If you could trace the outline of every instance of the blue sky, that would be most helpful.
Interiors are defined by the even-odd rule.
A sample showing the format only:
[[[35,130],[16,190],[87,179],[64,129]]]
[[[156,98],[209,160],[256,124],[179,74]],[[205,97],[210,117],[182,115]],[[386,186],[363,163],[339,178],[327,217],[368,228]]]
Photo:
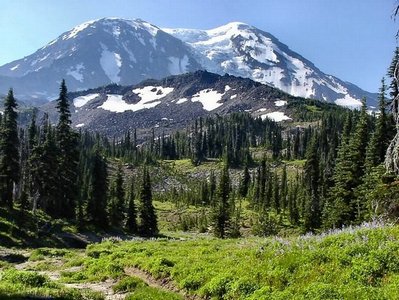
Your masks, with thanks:
[[[362,88],[371,91],[377,91],[391,59],[396,44],[395,35],[399,24],[399,20],[395,21],[390,17],[397,1],[393,0],[111,0],[0,0],[0,65],[23,57],[30,54],[64,32],[85,21],[105,17],[140,18],[161,27],[175,27],[208,29],[233,21],[241,21],[259,28],[272,34],[292,49],[311,61],[324,72],[356,84]]]

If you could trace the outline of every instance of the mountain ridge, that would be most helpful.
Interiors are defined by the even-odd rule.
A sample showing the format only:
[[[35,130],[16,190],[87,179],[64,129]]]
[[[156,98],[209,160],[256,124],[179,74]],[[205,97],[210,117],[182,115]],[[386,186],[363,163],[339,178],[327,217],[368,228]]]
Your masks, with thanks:
[[[238,77],[227,74],[221,75],[200,70],[190,73],[170,76],[159,80],[149,79],[135,85],[123,86],[114,84],[84,91],[67,93],[71,104],[71,112],[72,126],[79,129],[99,132],[110,137],[121,137],[126,131],[137,130],[137,136],[147,137],[151,135],[153,130],[156,135],[169,134],[179,129],[183,129],[194,120],[201,117],[222,116],[233,113],[242,112],[263,119],[268,118],[277,122],[287,122],[296,121],[297,107],[298,102],[310,106],[318,111],[322,111],[316,107],[322,103],[334,106],[334,104],[292,96],[276,88],[256,82],[247,78]],[[40,111],[47,114],[55,122],[58,116],[55,100],[40,107]]]
[[[376,104],[376,95],[365,91],[354,85],[322,72],[310,61],[292,50],[271,34],[245,23],[234,22],[209,30],[160,28],[140,19],[131,20],[116,18],[103,18],[83,23],[64,33],[27,57],[0,66],[0,91],[4,92],[12,85],[20,98],[38,101],[42,99],[52,99],[57,95],[60,78],[66,78],[70,90],[84,90],[112,83],[126,85],[135,84],[149,78],[160,79],[165,77],[203,69],[222,75],[226,73],[247,78],[276,87],[295,96],[319,99],[336,103],[340,105],[355,107],[360,105],[359,99],[366,95],[370,104]]]

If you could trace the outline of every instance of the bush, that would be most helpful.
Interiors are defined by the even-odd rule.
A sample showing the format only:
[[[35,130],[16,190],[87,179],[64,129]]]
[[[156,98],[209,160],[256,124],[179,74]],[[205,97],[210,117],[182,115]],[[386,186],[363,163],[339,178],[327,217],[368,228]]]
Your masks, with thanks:
[[[229,292],[231,283],[233,280],[231,276],[222,274],[216,277],[215,277],[209,282],[204,286],[201,292],[205,297],[215,297],[218,299],[223,299],[223,296]]]
[[[342,295],[337,291],[337,289],[336,285],[321,283],[313,283],[305,290],[305,294],[304,299],[324,300],[343,299]]]
[[[42,287],[48,283],[49,282],[47,277],[39,274],[37,272],[19,271],[14,269],[11,269],[4,271],[1,277],[2,280],[7,281],[14,284],[20,284],[27,287]]]
[[[202,285],[204,281],[202,277],[197,274],[192,275],[192,273],[185,278],[183,279],[181,283],[181,287],[187,290],[192,291],[198,290]]]
[[[126,277],[122,279],[116,284],[112,287],[114,292],[132,292],[136,290],[137,288],[141,288],[147,286],[147,284],[143,281],[140,279],[136,277]]]
[[[141,288],[136,291],[132,294],[125,298],[127,300],[183,300],[183,297],[177,294],[170,292],[163,291],[152,287],[148,287]]]
[[[63,257],[68,254],[70,253],[70,251],[63,249],[57,249],[43,248],[39,248],[41,249],[36,249],[33,251],[32,252],[29,258],[30,261],[33,261],[42,260],[46,257]]]

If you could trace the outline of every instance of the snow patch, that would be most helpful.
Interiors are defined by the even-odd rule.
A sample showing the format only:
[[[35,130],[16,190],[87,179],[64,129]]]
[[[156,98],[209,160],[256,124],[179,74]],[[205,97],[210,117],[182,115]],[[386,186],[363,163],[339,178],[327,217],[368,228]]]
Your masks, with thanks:
[[[173,92],[174,88],[166,87],[145,86],[147,87],[133,89],[132,92],[136,94],[141,98],[140,102],[143,101],[146,103],[150,101],[156,100],[164,97],[172,92]]]
[[[77,128],[79,128],[85,126],[85,123],[81,123],[74,126]]]
[[[122,63],[120,54],[112,52],[109,51],[107,47],[103,44],[101,43],[102,50],[103,50],[101,54],[100,61],[101,66],[107,76],[111,81],[115,83],[119,83],[120,81],[120,75],[119,77],[120,69]]]
[[[287,116],[282,112],[273,112],[265,114],[264,114],[260,116],[262,120],[265,120],[267,118],[272,120],[276,122],[280,122],[286,120],[290,120],[291,118]]]
[[[278,100],[274,102],[275,106],[279,107],[287,105],[287,101],[283,100]]]
[[[181,104],[188,101],[188,99],[186,98],[182,98],[180,99],[175,103],[177,104]]]
[[[67,71],[67,75],[69,75],[73,77],[77,80],[81,82],[83,82],[84,77],[82,73],[81,74],[81,70],[84,70],[85,68],[82,62],[74,67],[69,68]]]
[[[96,20],[92,20],[81,24],[75,27],[70,31],[63,36],[62,39],[65,40],[73,38],[76,38],[77,34],[85,29],[95,22],[96,22]]]
[[[120,27],[118,26],[114,26],[113,29],[112,34],[113,32],[113,35],[117,37],[118,39],[121,33]]]
[[[356,109],[361,107],[362,106],[362,102],[357,99],[354,98],[349,95],[345,95],[345,97],[340,99],[334,100],[335,104],[346,107]]]
[[[10,68],[11,71],[13,71],[17,69],[20,65],[21,64],[19,64],[15,65],[15,66]]]
[[[133,93],[136,93],[141,99],[138,103],[134,104],[128,104],[122,99],[123,95],[117,95],[111,94],[107,95],[107,99],[102,105],[98,107],[109,111],[119,113],[130,110],[131,111],[138,111],[143,109],[147,109],[155,107],[161,103],[161,101],[155,101],[164,97],[170,93],[173,92],[174,88],[164,87],[145,86],[147,87],[133,89]]]
[[[231,99],[235,99],[237,96],[237,94],[233,94],[235,95],[231,95],[230,98]]]
[[[133,62],[136,63],[137,61],[133,53],[127,46],[125,43],[122,43],[122,45],[124,49],[128,54],[129,55],[129,59]]]
[[[137,37],[140,42],[143,46],[146,46],[146,44],[144,40],[141,36],[141,35]]]
[[[132,111],[139,111],[139,110],[152,108],[160,104],[162,102],[160,101],[152,101],[150,102],[142,100],[135,104],[129,104],[125,102],[122,98],[124,96],[120,95],[109,94],[108,96],[107,94],[107,99],[102,105],[97,108],[101,108],[112,112],[121,113],[129,110]]]
[[[73,99],[73,103],[75,107],[79,108],[85,105],[92,100],[99,96],[99,94],[97,93],[95,94],[90,94],[83,96],[78,97]]]
[[[224,94],[225,93],[218,93],[218,92],[211,89],[206,89],[208,90],[202,90],[194,95],[193,96],[191,100],[194,102],[201,102],[203,106],[204,110],[211,111],[223,105],[223,103],[219,103],[219,102]]]

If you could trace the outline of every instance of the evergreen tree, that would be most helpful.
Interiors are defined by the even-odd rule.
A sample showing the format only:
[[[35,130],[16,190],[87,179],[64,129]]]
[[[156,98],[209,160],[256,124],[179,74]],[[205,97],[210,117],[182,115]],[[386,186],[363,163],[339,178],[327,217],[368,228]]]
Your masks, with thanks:
[[[14,198],[13,193],[15,185],[19,182],[20,176],[19,156],[18,151],[19,143],[17,121],[18,115],[16,110],[18,105],[14,97],[13,89],[10,89],[7,96],[4,101],[4,115],[3,113],[0,141],[0,198],[1,204],[6,204],[10,207],[12,207]]]
[[[288,211],[289,221],[294,225],[298,224],[299,220],[299,213],[297,205],[298,192],[299,188],[298,181],[298,173],[297,176],[295,183],[291,183],[289,191],[288,202]]]
[[[106,212],[107,205],[108,179],[107,164],[105,159],[101,154],[99,149],[95,149],[91,171],[89,190],[87,207],[86,214],[89,221],[93,224],[104,228],[108,226],[107,211]]]
[[[132,176],[128,194],[128,200],[127,215],[125,227],[128,232],[131,233],[137,233],[138,231],[138,227],[136,217],[137,217],[137,213],[135,204],[134,199],[135,201],[134,184],[134,179]]]
[[[31,200],[33,209],[41,208],[46,212],[52,216],[56,215],[57,205],[56,207],[56,202],[58,195],[57,185],[59,184],[58,169],[54,167],[54,162],[57,162],[58,150],[55,139],[55,133],[50,124],[46,115],[44,118],[44,124],[43,131],[44,139],[35,145],[29,158],[28,163],[32,179],[32,187]]]
[[[110,224],[117,227],[121,226],[124,219],[125,205],[125,194],[123,184],[124,186],[123,177],[123,173],[121,164],[119,164],[118,167],[115,178],[111,186],[109,201],[109,216]]]
[[[216,204],[216,199],[215,201],[216,195],[216,179],[215,175],[213,171],[212,170],[210,175],[209,182],[209,201],[212,207],[213,206]]]
[[[368,140],[368,118],[365,100],[363,100],[362,108],[356,126],[354,133],[347,138],[344,130],[341,146],[339,147],[337,160],[333,178],[334,180],[334,185],[331,190],[332,201],[327,204],[325,214],[326,214],[325,223],[325,227],[340,227],[343,225],[353,223],[359,216],[360,206],[355,196],[354,190],[362,183],[362,178],[364,174],[366,151]]]
[[[19,153],[19,141],[17,123],[17,119],[18,115],[16,111],[17,107],[17,104],[13,94],[13,90],[10,89],[4,101],[4,114],[2,119],[3,123],[1,128],[0,145],[0,203],[4,205],[5,204],[12,208],[13,204],[13,191],[20,178]]]
[[[320,179],[319,168],[319,159],[317,150],[317,139],[315,135],[307,152],[307,158],[304,169],[304,182],[307,191],[306,196],[305,209],[303,214],[304,222],[303,226],[306,233],[308,231],[313,231],[321,226],[321,216],[319,190]]]
[[[72,130],[71,125],[69,105],[67,97],[67,90],[65,80],[62,80],[59,97],[57,101],[57,107],[59,114],[59,121],[57,127],[57,145],[59,149],[58,164],[58,172],[59,176],[57,206],[57,217],[73,218],[75,215],[75,208],[77,196],[77,192],[78,164],[79,160],[78,143],[78,135]]]
[[[220,180],[217,191],[217,202],[215,206],[213,211],[212,218],[213,232],[216,237],[220,238],[224,238],[227,236],[230,224],[230,209],[229,204],[230,184],[228,167],[226,165],[221,172]]]
[[[139,230],[142,235],[147,236],[153,236],[158,234],[157,215],[156,217],[155,209],[152,203],[152,191],[150,177],[148,170],[145,167],[143,171],[143,176],[141,188],[140,193],[140,200],[139,215],[140,225]]]
[[[246,197],[248,193],[250,182],[251,178],[250,177],[249,171],[247,166],[245,166],[242,179],[240,183],[239,192],[241,197]]]
[[[287,169],[286,165],[284,165],[281,180],[280,196],[281,200],[280,201],[282,210],[285,211],[285,210],[287,206],[288,188],[288,184]]]
[[[394,56],[388,71],[388,75],[391,80],[390,87],[389,85],[391,98],[389,104],[391,108],[396,129],[395,134],[390,143],[387,149],[385,157],[385,167],[388,173],[399,174],[399,46],[395,50]],[[396,9],[395,16],[397,12]]]
[[[367,148],[366,163],[367,168],[371,168],[376,166],[380,164],[384,161],[386,152],[390,141],[389,118],[386,112],[386,108],[387,104],[386,99],[386,87],[384,77],[381,81],[381,86],[379,96],[379,113],[377,117],[376,128],[370,140],[370,142]]]

